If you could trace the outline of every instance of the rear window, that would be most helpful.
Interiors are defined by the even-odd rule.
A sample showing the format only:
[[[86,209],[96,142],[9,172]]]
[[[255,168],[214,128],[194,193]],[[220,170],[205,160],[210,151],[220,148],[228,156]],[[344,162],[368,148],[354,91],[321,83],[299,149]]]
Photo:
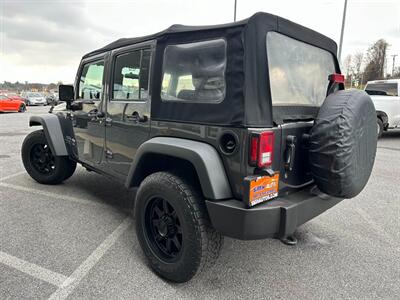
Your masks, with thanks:
[[[272,102],[273,106],[320,106],[326,97],[328,83],[328,75],[335,73],[335,68],[334,59],[331,53],[319,48],[299,41],[281,34],[274,32],[268,32],[266,42]]]
[[[163,63],[163,73],[161,95],[162,101],[175,101],[205,103],[220,103],[225,97],[226,88],[225,80],[226,58],[226,41],[222,39],[213,40],[183,44],[169,45],[165,48]]]
[[[370,95],[374,95],[391,96],[398,96],[398,84],[396,83],[370,83],[365,87],[365,91]]]

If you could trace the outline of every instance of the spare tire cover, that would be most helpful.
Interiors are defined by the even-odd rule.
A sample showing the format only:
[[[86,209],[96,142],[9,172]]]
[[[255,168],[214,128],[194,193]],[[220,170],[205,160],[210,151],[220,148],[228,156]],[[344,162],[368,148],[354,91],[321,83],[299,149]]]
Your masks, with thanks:
[[[309,157],[311,171],[316,184],[322,192],[336,197],[351,198],[359,194],[365,186],[371,174],[376,154],[377,140],[377,124],[375,107],[369,95],[362,90],[341,90],[329,95],[321,106],[314,124],[310,132]]]

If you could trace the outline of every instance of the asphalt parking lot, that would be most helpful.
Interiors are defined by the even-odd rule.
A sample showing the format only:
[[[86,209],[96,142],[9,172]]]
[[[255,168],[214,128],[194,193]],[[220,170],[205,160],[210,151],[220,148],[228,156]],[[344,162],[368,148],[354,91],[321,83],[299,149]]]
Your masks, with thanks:
[[[130,214],[132,203],[132,192],[125,190],[123,186],[79,167],[72,178],[59,186],[44,186],[33,181],[24,171],[20,156],[20,147],[24,138],[33,128],[28,128],[28,119],[33,114],[45,113],[49,107],[29,107],[25,114],[0,114],[0,299],[66,299],[79,299],[83,298],[112,299],[194,298],[199,299],[260,298],[281,299],[400,299],[400,131],[387,132],[379,142],[376,161],[373,173],[367,186],[358,197],[343,202],[317,218],[300,227],[296,233],[299,243],[295,246],[287,246],[276,240],[240,241],[226,238],[220,258],[214,268],[186,284],[173,284],[163,281],[149,270],[139,246]]]

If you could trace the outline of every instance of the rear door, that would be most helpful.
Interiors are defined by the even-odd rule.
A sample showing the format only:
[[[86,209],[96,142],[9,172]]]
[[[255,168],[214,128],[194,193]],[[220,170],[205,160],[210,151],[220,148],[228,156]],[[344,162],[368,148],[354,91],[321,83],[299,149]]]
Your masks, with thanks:
[[[154,42],[148,42],[117,50],[112,52],[110,73],[111,77],[107,106],[106,129],[106,154],[107,166],[113,174],[123,178],[127,176],[136,152],[140,145],[146,141],[149,137],[150,127],[150,103],[151,99],[149,93],[151,59],[154,47]]]
[[[281,188],[286,186],[299,188],[311,182],[312,178],[309,168],[307,142],[306,137],[313,125],[313,121],[318,113],[319,108],[325,99],[329,82],[328,76],[336,72],[335,57],[327,51],[276,32],[268,32],[267,37],[267,53],[274,121],[281,132],[280,159]]]

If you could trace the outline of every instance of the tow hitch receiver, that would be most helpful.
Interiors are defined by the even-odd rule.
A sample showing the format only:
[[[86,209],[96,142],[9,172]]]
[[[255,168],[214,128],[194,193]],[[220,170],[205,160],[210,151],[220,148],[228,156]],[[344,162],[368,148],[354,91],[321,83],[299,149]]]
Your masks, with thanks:
[[[290,236],[288,236],[280,239],[280,241],[286,245],[293,246],[297,244],[298,242],[297,238],[296,238],[292,235]]]

